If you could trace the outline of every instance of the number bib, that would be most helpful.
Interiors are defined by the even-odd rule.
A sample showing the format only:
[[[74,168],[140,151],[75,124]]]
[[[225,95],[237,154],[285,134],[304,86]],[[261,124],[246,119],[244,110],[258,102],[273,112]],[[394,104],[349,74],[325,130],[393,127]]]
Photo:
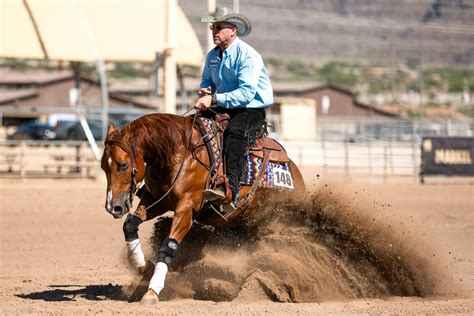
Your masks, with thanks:
[[[279,168],[276,168],[272,171],[274,172],[273,183],[274,186],[283,187],[291,189],[294,189],[293,180],[290,171]]]
[[[281,164],[276,162],[268,162],[266,169],[266,175],[264,176],[264,180],[261,185],[265,187],[271,187],[283,189],[294,190],[294,186],[293,179],[288,163]],[[257,177],[263,166],[263,161],[262,159],[252,155],[247,156],[247,164],[242,176],[241,184],[251,186]]]

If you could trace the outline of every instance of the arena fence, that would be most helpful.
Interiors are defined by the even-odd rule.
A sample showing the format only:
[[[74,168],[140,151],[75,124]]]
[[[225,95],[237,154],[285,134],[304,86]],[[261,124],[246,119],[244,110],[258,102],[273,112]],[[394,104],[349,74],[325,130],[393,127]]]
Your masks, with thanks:
[[[285,147],[290,157],[302,168],[308,167],[328,176],[342,176],[349,179],[359,176],[366,176],[385,181],[392,177],[400,177],[411,178],[415,181],[420,180],[421,152],[421,133],[425,136],[453,136],[472,137],[474,130],[474,124],[470,121],[429,120],[425,121],[423,130],[419,128],[417,121],[401,120],[386,120],[382,121],[368,120],[330,120],[317,122],[315,141],[299,142],[279,139],[278,134],[273,134]],[[0,141],[0,177],[68,177],[93,178],[102,175],[99,162],[95,158],[87,142],[77,141]]]
[[[417,177],[420,163],[420,147],[416,143],[373,141],[362,143],[357,143],[330,141],[320,142],[282,142],[291,158],[301,167],[314,167],[322,172],[333,172],[342,173],[347,177],[363,174],[385,178],[392,176]],[[0,143],[0,177],[14,177],[25,178],[29,177],[80,178],[94,178],[101,175],[100,164],[95,158],[87,142],[23,141],[5,141]]]
[[[98,175],[100,164],[95,158],[87,142],[77,141],[24,141],[6,141],[0,142],[0,177],[18,177],[22,178],[31,177],[58,177],[94,178]]]

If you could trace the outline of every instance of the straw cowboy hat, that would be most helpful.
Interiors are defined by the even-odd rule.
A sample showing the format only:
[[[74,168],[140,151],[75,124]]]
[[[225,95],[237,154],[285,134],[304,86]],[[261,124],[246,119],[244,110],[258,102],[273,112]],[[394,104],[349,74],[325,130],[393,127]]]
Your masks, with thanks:
[[[217,8],[215,13],[210,16],[205,16],[201,18],[201,22],[211,23],[222,22],[226,22],[232,24],[236,26],[238,30],[238,36],[243,37],[249,35],[252,29],[251,23],[248,18],[241,14],[236,13],[232,10],[223,6],[222,8]]]

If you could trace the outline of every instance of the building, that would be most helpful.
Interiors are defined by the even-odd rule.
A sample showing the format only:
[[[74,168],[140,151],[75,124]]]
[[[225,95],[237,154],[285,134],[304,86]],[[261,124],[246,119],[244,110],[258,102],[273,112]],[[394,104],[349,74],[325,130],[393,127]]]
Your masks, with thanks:
[[[397,117],[396,114],[362,103],[357,100],[357,94],[351,90],[347,88],[332,84],[296,83],[277,83],[274,83],[274,94],[277,100],[280,97],[296,97],[310,99],[314,99],[316,106],[316,119],[321,120],[333,118],[375,118],[379,119],[382,118]]]
[[[1,124],[6,126],[15,125],[25,120],[38,119],[43,121],[47,120],[48,115],[55,113],[76,113],[77,109],[73,90],[78,83],[80,87],[80,103],[83,111],[90,116],[99,116],[102,110],[101,91],[99,82],[85,77],[76,78],[72,71],[59,71],[47,72],[43,71],[25,72],[16,71],[6,68],[0,68],[0,104]],[[118,115],[135,112],[140,113],[150,112],[159,108],[161,102],[155,98],[143,99],[116,93],[109,93],[109,113]]]
[[[267,110],[267,117],[271,126],[270,130],[277,137],[290,140],[315,140],[321,135],[321,128],[325,123],[348,121],[374,121],[393,120],[397,115],[359,102],[355,93],[349,89],[331,84],[315,84],[314,82],[292,83],[273,82],[275,104]],[[39,119],[45,121],[52,113],[76,113],[77,109],[74,104],[74,89],[76,85],[76,79],[72,71],[36,72],[21,73],[0,67],[0,112],[3,125],[16,125],[24,119]],[[161,96],[152,96],[157,90],[153,93],[149,79],[138,79],[133,81],[109,86],[109,112],[112,116],[127,113],[143,114],[154,111],[162,112],[163,100]],[[99,82],[81,76],[79,80],[82,109],[87,116],[100,118],[102,109],[101,92]],[[184,78],[177,93],[178,113],[185,113],[191,108],[196,98],[200,80],[196,78]],[[331,128],[342,129],[333,124]],[[351,126],[351,131],[358,127]]]
[[[311,140],[322,139],[327,137],[348,140],[358,138],[352,135],[360,134],[361,130],[372,129],[377,129],[381,122],[394,121],[401,118],[396,114],[364,104],[357,100],[357,94],[347,88],[331,84],[317,84],[310,82],[293,82],[287,83],[273,82],[275,104],[269,108],[267,116],[272,126],[272,132],[278,137],[287,140]]]

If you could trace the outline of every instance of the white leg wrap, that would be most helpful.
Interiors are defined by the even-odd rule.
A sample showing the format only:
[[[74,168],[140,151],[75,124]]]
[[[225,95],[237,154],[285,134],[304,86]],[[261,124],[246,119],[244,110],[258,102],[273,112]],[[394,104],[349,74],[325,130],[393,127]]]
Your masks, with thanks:
[[[135,269],[145,266],[145,261],[144,254],[142,250],[140,240],[136,239],[132,241],[126,241],[127,248],[128,252],[128,258],[130,263]]]
[[[158,262],[155,267],[154,273],[153,276],[150,281],[149,285],[149,289],[153,289],[156,293],[158,296],[164,287],[164,284],[165,280],[168,270],[168,265],[163,262]]]

